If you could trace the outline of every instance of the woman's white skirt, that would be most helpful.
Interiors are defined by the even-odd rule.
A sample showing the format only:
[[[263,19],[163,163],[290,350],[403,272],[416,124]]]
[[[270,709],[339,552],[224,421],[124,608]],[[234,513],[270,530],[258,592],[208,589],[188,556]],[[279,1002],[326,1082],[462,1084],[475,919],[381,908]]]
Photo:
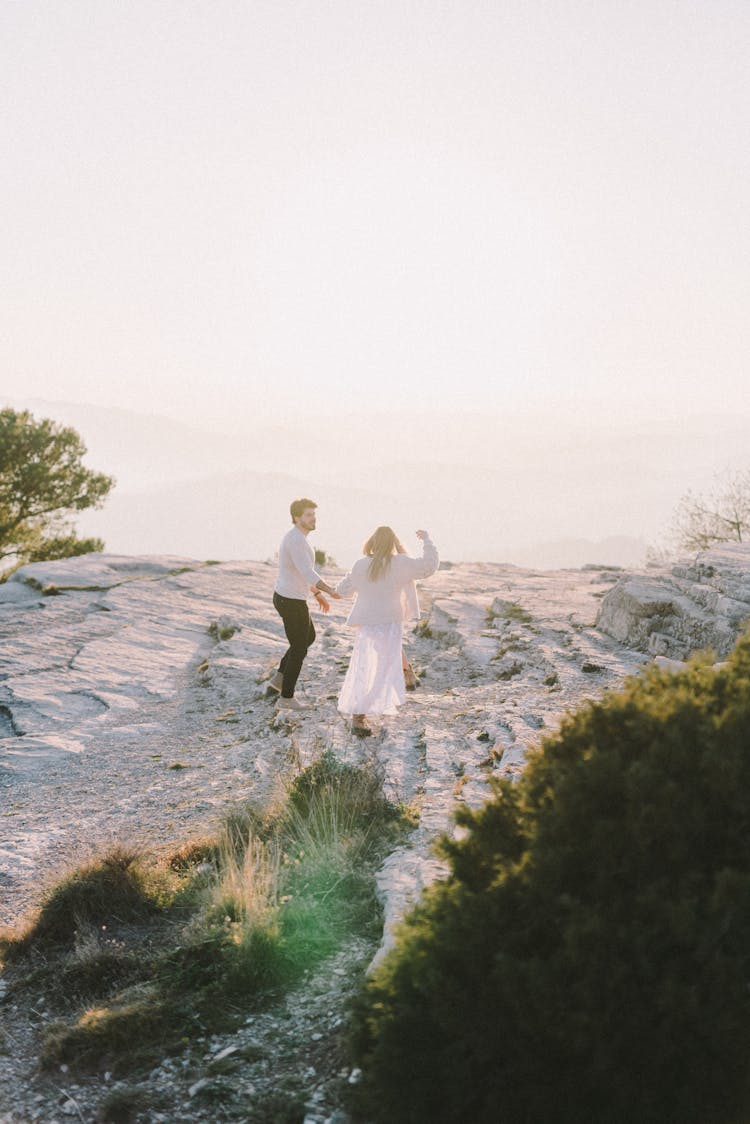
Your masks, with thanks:
[[[405,687],[402,662],[402,623],[390,623],[381,625],[366,625],[358,626],[350,662],[338,701],[338,708],[344,715],[365,714],[377,715],[396,713],[397,707],[405,702]]]

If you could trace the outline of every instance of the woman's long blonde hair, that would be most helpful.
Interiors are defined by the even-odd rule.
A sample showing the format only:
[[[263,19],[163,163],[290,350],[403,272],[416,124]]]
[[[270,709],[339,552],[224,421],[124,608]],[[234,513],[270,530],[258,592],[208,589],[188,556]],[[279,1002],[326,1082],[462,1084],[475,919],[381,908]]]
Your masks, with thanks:
[[[388,526],[379,526],[365,543],[363,547],[363,554],[372,558],[368,572],[368,580],[375,581],[385,577],[389,569],[393,555],[406,553],[405,549],[393,530]]]

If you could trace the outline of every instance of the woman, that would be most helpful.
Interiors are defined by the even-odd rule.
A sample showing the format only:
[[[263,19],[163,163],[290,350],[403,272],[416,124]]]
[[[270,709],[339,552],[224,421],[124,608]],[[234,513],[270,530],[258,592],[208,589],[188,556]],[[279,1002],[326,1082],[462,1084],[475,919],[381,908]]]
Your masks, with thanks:
[[[392,714],[405,700],[404,664],[402,660],[402,627],[404,620],[420,614],[414,579],[429,577],[438,567],[438,553],[425,530],[415,532],[422,543],[422,558],[409,557],[392,529],[381,525],[364,544],[362,557],[335,589],[340,596],[357,596],[347,622],[357,629],[353,652],[338,702],[338,708],[343,714],[352,715],[352,729],[365,737],[372,732],[366,721],[367,714]]]

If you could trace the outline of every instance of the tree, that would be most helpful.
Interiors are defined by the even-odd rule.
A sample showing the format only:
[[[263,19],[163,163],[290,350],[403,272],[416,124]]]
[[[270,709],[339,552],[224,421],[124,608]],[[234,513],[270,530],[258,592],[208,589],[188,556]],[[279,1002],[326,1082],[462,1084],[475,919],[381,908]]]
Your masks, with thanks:
[[[364,1073],[357,1094],[364,1119],[379,1124],[634,1124],[733,1124],[750,1119],[750,634],[720,669],[701,656],[675,676],[654,667],[624,688],[564,719],[560,732],[546,739],[516,783],[504,777],[493,782],[494,797],[476,812],[464,807],[456,816],[465,834],[440,843],[451,873],[428,890],[401,926],[397,944],[369,976],[354,1018],[355,1055]]]
[[[688,491],[682,498],[673,517],[672,536],[679,547],[688,550],[704,550],[717,543],[728,542],[742,542],[750,538],[750,469],[743,472],[729,471],[719,478],[713,489],[705,496]]]
[[[104,548],[101,539],[78,539],[68,517],[70,513],[101,505],[114,484],[113,477],[86,468],[82,462],[87,450],[77,432],[50,419],[37,420],[27,411],[20,412],[7,408],[0,411],[0,560],[11,559],[20,563],[64,557]]]

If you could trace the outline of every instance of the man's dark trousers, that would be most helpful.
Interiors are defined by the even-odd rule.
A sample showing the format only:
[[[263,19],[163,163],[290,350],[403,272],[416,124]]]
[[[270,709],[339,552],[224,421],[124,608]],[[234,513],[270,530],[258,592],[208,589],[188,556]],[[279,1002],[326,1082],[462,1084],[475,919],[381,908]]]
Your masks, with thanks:
[[[273,603],[283,622],[286,636],[289,643],[289,648],[280,661],[279,668],[283,675],[283,684],[281,694],[282,698],[292,698],[304,659],[316,636],[306,601],[294,598],[288,598],[274,592]]]

